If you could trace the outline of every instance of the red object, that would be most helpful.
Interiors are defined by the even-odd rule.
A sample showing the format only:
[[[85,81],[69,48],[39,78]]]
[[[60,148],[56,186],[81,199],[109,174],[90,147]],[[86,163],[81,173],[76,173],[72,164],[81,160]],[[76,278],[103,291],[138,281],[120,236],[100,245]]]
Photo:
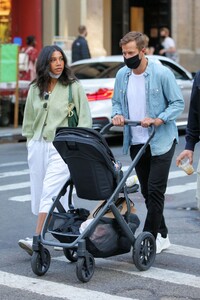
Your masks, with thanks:
[[[98,92],[92,93],[87,93],[87,95],[88,101],[92,101],[105,100],[110,100],[112,98],[113,94],[113,89],[102,88],[97,91]]]
[[[11,22],[12,42],[14,37],[21,37],[22,39],[22,47],[26,47],[26,37],[32,35],[36,36],[36,48],[39,52],[43,46],[42,43],[42,0],[26,1],[28,0],[12,0],[11,13]]]

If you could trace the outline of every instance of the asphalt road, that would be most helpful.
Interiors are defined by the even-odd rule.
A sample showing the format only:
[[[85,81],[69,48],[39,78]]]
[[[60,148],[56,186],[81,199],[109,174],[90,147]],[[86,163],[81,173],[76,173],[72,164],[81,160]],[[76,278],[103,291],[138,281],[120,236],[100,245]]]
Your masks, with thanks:
[[[61,251],[55,251],[53,247],[49,247],[52,260],[48,271],[43,277],[37,277],[32,271],[30,263],[30,257],[16,245],[19,239],[32,235],[35,227],[36,217],[31,214],[30,207],[29,175],[26,159],[26,150],[25,143],[12,143],[0,145],[0,200],[1,204],[0,215],[1,224],[0,239],[0,299],[35,299],[70,299],[95,299],[123,300],[127,299],[152,300],[173,300],[200,299],[200,277],[199,273],[200,265],[200,213],[196,208],[195,192],[196,186],[196,175],[187,176],[184,172],[175,166],[175,157],[184,148],[184,137],[181,135],[171,167],[166,197],[165,212],[166,220],[169,230],[169,235],[172,245],[170,249],[156,256],[155,264],[147,271],[143,272],[138,271],[132,262],[132,254],[130,253],[105,259],[95,259],[96,266],[94,275],[90,281],[84,284],[79,281],[76,276],[75,264],[68,262]],[[114,154],[122,163],[124,170],[130,165],[130,156],[123,156],[119,139],[114,138],[108,141]],[[140,192],[132,195],[141,224],[135,235],[140,234],[146,211]],[[195,155],[194,166],[196,170],[200,149],[200,145],[197,145]],[[91,210],[96,204],[85,200],[84,205]],[[75,196],[75,202],[77,206],[82,206],[83,202]]]

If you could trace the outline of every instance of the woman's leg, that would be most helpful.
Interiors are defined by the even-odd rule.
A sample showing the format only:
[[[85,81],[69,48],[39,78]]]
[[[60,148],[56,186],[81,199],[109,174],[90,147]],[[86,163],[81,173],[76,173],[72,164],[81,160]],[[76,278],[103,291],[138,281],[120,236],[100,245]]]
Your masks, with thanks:
[[[39,211],[40,201],[42,193],[43,187],[43,182],[45,175],[47,166],[48,158],[46,154],[47,153],[46,144],[42,141],[35,141],[31,140],[28,144],[27,146],[28,152],[28,162],[30,175],[31,197],[31,206],[32,212],[34,215],[38,215]]]
[[[58,194],[63,186],[69,178],[69,176],[70,176],[68,167],[52,144],[53,143],[49,143],[48,152],[49,159],[47,168],[44,180],[43,181],[43,185],[42,196],[41,196],[39,212],[37,224],[36,229],[36,234],[40,234],[47,214],[53,202],[52,203],[52,198]],[[63,196],[61,201],[66,211],[67,209],[68,211],[68,192]]]

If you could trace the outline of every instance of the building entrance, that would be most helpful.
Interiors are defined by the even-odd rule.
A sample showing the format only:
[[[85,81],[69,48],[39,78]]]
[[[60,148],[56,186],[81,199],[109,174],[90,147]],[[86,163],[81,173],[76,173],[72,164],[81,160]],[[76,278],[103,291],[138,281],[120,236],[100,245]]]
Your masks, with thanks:
[[[120,54],[121,50],[119,46],[119,41],[123,35],[130,31],[139,31],[145,33],[149,37],[150,41],[150,46],[156,47],[159,41],[159,29],[162,27],[167,27],[171,30],[171,0],[112,0],[112,55]]]

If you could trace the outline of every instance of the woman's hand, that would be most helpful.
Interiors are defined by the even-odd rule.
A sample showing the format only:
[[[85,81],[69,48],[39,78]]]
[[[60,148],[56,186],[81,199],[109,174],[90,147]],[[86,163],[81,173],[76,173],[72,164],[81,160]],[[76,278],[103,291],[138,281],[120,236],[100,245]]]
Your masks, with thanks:
[[[115,115],[112,119],[112,124],[116,126],[124,126],[125,119],[123,115]]]

